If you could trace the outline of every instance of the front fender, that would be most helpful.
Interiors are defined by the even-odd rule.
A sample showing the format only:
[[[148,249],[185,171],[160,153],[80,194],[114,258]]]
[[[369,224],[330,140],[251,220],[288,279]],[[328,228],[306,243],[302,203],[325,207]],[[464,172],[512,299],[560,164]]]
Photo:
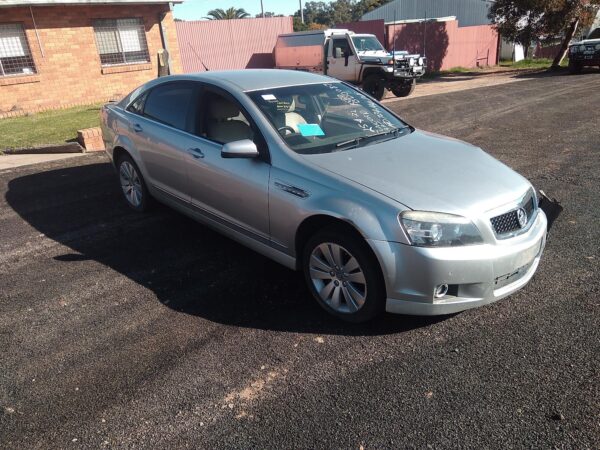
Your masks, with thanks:
[[[408,241],[398,221],[399,212],[406,210],[405,206],[384,197],[365,187],[348,183],[342,183],[333,178],[328,178],[327,183],[322,184],[288,172],[281,172],[274,167],[270,184],[269,195],[270,229],[272,242],[291,256],[296,256],[295,241],[299,227],[307,219],[314,216],[326,216],[343,221],[354,227],[366,240],[391,241],[407,243]],[[282,189],[283,179],[286,185],[302,191],[305,195],[297,195],[298,191]]]

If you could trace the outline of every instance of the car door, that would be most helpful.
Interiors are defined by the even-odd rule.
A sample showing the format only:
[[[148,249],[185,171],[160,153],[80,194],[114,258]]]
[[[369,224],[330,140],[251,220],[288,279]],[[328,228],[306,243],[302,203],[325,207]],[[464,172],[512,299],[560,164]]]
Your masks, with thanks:
[[[143,103],[140,114],[135,114],[131,122],[132,139],[141,156],[142,162],[146,172],[147,181],[151,186],[176,199],[189,203],[190,199],[185,156],[188,149],[194,147],[196,138],[190,133],[194,119],[197,90],[198,86],[195,82],[181,81],[160,84],[144,94]],[[141,109],[139,103],[136,108]]]
[[[356,78],[356,73],[357,59],[346,36],[341,36],[339,37],[332,37],[328,50],[330,53],[328,59],[328,70],[327,75],[331,76],[338,79],[346,81],[354,82]]]
[[[264,139],[250,116],[233,96],[218,88],[206,85],[202,90],[198,104],[196,131],[198,138],[196,152],[186,155],[189,184],[192,205],[210,218],[240,233],[265,243],[269,242],[268,186],[269,182],[270,166],[268,150]],[[221,157],[221,151],[223,144],[248,138],[255,142],[261,153],[261,157],[250,159]]]

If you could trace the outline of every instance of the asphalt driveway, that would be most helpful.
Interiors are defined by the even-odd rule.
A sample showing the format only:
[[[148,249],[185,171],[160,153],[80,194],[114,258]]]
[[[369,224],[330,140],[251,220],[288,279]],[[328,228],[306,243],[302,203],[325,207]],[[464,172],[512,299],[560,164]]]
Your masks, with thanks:
[[[356,327],[331,320],[310,298],[300,276],[162,206],[151,215],[137,215],[125,207],[106,157],[94,155],[0,172],[0,446],[7,448],[124,447],[263,448],[428,448],[471,447],[600,448],[600,74],[591,71],[581,76],[535,76],[522,82],[387,103],[415,126],[466,140],[484,148],[565,204],[565,211],[553,229],[537,275],[523,291],[493,305],[444,318],[419,318],[387,315],[376,322]],[[463,177],[467,173],[439,173],[439,177]]]

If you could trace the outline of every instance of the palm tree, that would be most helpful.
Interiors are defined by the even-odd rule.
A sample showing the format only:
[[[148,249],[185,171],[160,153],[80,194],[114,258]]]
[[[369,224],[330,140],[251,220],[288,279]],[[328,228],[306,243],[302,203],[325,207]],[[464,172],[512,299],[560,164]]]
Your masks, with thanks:
[[[248,13],[242,8],[231,7],[226,10],[219,8],[208,11],[208,16],[204,18],[211,20],[221,20],[240,19],[249,17],[249,13]]]

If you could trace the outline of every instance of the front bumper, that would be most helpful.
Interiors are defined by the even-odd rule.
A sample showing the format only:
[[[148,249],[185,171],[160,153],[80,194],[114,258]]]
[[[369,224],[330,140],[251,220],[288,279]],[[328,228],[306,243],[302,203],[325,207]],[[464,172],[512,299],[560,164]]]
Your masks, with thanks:
[[[386,310],[392,313],[416,315],[439,315],[450,314],[494,302],[513,293],[523,287],[533,276],[537,268],[546,242],[547,222],[544,212],[539,210],[534,223],[527,232],[516,237],[491,244],[448,248],[423,248],[393,242],[369,240],[370,244],[379,259],[386,282],[387,295]],[[434,288],[442,284],[448,284],[450,289],[448,294],[438,299],[434,298]]]
[[[425,73],[425,66],[412,66],[414,67],[400,68],[395,68],[393,72],[393,77],[397,79],[400,78],[409,79],[422,77]]]
[[[575,54],[569,54],[569,59],[571,62],[588,66],[595,66],[600,65],[600,55],[597,51],[596,54],[584,54],[580,52]]]

